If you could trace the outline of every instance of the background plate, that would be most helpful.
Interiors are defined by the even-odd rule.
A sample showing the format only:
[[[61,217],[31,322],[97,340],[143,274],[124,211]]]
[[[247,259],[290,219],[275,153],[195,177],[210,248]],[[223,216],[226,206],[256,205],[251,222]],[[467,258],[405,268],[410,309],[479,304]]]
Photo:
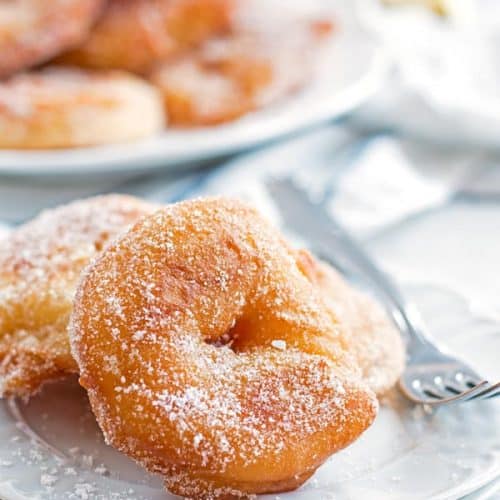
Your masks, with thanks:
[[[194,130],[168,130],[156,137],[131,144],[62,150],[42,151],[0,151],[0,173],[19,176],[103,174],[107,175],[172,167],[205,159],[229,154],[291,133],[320,122],[337,117],[353,109],[379,89],[386,76],[390,65],[386,54],[361,28],[355,16],[351,1],[329,0],[332,12],[339,24],[339,31],[334,37],[323,68],[312,83],[301,92],[275,105],[248,115],[233,123]]]

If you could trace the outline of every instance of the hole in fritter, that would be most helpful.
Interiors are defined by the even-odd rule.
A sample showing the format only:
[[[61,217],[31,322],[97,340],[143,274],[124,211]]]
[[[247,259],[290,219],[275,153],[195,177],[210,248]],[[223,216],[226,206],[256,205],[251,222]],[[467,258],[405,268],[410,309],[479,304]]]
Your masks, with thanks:
[[[233,344],[238,336],[236,328],[234,326],[231,328],[222,334],[222,335],[215,339],[210,339],[206,340],[207,344],[211,345],[215,347],[228,347],[232,349]]]

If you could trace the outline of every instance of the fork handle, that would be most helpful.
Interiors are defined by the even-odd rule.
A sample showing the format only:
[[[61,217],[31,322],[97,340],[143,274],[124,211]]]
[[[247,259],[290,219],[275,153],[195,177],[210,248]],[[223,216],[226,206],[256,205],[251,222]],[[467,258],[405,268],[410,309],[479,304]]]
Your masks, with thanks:
[[[410,352],[418,353],[418,347],[428,346],[429,342],[421,316],[414,306],[405,299],[400,291],[387,274],[381,271],[369,256],[365,253],[360,244],[356,242],[334,217],[328,215],[329,222],[328,231],[324,233],[321,239],[322,247],[329,241],[328,247],[337,255],[342,254],[346,260],[360,276],[368,280],[372,288],[383,300],[390,315],[400,330],[406,333],[408,342],[411,346]]]
[[[320,250],[328,260],[335,262],[339,256],[343,256],[347,263],[356,270],[358,274],[368,280],[374,290],[384,301],[387,310],[400,330],[406,334],[409,346],[408,351],[412,353],[412,358],[417,356],[430,344],[421,317],[413,305],[407,302],[399,290],[389,277],[379,269],[373,261],[365,252],[361,246],[325,208],[324,204],[311,201],[309,197],[289,179],[281,179],[268,184],[268,188],[276,195],[275,199],[283,208],[282,214],[290,227],[310,241],[320,246]]]

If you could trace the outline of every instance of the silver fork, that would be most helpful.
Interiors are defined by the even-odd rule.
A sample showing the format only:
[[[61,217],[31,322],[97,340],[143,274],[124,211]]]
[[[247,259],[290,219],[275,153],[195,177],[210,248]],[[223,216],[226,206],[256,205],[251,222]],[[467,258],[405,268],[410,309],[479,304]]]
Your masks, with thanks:
[[[360,246],[338,222],[324,209],[324,203],[312,201],[306,192],[295,184],[289,177],[279,179],[269,179],[266,183],[267,190],[278,206],[286,226],[315,245],[322,255],[334,261],[342,261],[355,270],[359,275],[369,281],[373,289],[384,302],[388,312],[395,323],[407,340],[407,366],[399,381],[399,387],[407,398],[416,403],[431,405],[440,405],[494,397],[500,395],[500,383],[491,384],[482,377],[465,362],[448,354],[430,340],[417,309],[405,299],[397,287],[375,264]]]

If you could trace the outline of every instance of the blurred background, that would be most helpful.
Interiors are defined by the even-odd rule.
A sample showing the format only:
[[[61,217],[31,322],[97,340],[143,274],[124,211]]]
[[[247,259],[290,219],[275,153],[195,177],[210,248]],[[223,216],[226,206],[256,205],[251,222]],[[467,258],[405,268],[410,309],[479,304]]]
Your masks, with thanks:
[[[166,201],[180,195],[187,186],[242,153],[319,128],[333,127],[370,145],[352,159],[363,178],[358,190],[365,203],[399,189],[405,192],[400,201],[406,206],[392,206],[396,201],[385,200],[384,207],[367,207],[367,212],[383,210],[393,217],[448,196],[450,188],[497,193],[493,164],[499,144],[500,6],[493,0],[416,1],[328,0],[287,2],[255,0],[126,1],[76,0],[88,18],[84,26],[74,26],[72,35],[58,35],[62,21],[42,2],[11,2],[1,6],[0,30],[5,31],[0,67],[4,79],[0,86],[0,220],[10,224],[22,221],[44,208],[78,197],[109,191],[122,191]],[[16,46],[16,32],[24,45],[30,34],[38,49]],[[331,158],[336,161],[337,152],[332,141]],[[46,43],[44,38],[57,38],[56,42]]]
[[[489,314],[500,318],[498,280],[490,280],[491,269],[498,270],[497,208],[500,186],[499,150],[500,146],[500,5],[493,0],[322,0],[306,1],[254,0],[74,0],[50,3],[33,0],[29,2],[11,2],[0,5],[0,217],[2,231],[37,214],[40,210],[79,198],[107,192],[129,193],[163,203],[204,194],[228,194],[252,199],[268,215],[274,210],[261,181],[270,175],[298,175],[310,191],[326,193],[330,207],[358,237],[368,241],[422,215],[464,207],[463,213],[423,236],[425,249],[433,242],[431,255],[419,265],[413,254],[424,255],[415,243],[384,260],[385,265],[406,275],[419,276],[424,268],[427,278],[463,290]],[[441,242],[434,235],[450,232],[450,238]],[[463,263],[475,261],[473,271]]]

